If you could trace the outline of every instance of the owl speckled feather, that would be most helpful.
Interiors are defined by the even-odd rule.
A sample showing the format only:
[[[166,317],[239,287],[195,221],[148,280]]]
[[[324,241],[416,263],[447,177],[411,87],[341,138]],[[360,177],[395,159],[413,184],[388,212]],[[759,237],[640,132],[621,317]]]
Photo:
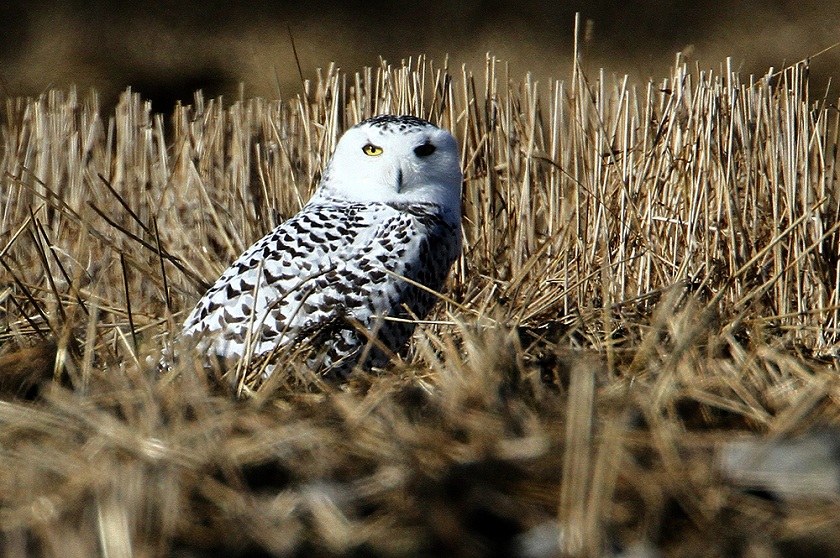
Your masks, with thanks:
[[[450,133],[416,117],[384,115],[368,119],[348,130],[340,139],[314,196],[297,214],[254,244],[227,269],[197,304],[184,323],[183,336],[228,368],[247,355],[251,360],[270,359],[286,346],[309,344],[308,366],[328,376],[346,376],[357,367],[384,366],[392,354],[403,349],[415,328],[412,319],[426,317],[437,297],[412,281],[439,292],[461,248],[460,203],[462,178],[456,141]],[[271,374],[276,364],[269,362],[265,374]]]

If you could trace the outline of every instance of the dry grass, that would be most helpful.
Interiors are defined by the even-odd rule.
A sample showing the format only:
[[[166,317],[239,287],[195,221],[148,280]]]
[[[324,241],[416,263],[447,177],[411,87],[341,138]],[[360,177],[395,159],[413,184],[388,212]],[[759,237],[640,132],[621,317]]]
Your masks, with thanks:
[[[786,498],[742,487],[726,479],[715,461],[726,441],[738,435],[772,441],[838,424],[838,359],[840,200],[835,181],[839,115],[828,99],[811,96],[803,65],[747,82],[729,70],[693,73],[678,62],[670,79],[641,87],[576,72],[567,83],[514,82],[492,59],[478,76],[419,61],[347,75],[329,69],[298,98],[274,103],[257,98],[225,105],[201,97],[169,116],[151,114],[149,104],[127,91],[113,115],[100,115],[96,97],[52,90],[37,99],[9,99],[0,155],[0,454],[0,547],[6,556],[205,556],[216,555],[537,556],[659,552],[664,556],[769,556],[839,552],[837,496]],[[303,205],[341,131],[363,118],[383,112],[418,114],[455,131],[463,149],[465,248],[436,314],[420,328],[409,355],[388,372],[340,387],[301,381],[293,362],[279,379],[236,399],[187,366],[161,377],[153,364],[189,307],[237,254]]]

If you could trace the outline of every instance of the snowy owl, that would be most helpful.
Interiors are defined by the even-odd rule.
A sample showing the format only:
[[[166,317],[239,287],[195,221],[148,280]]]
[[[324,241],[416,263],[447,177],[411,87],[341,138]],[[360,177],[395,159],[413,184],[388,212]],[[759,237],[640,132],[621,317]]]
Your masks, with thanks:
[[[216,281],[185,320],[182,334],[228,370],[244,357],[267,364],[263,375],[270,375],[281,349],[308,345],[307,367],[330,377],[345,377],[357,367],[382,366],[406,345],[415,327],[411,320],[427,316],[437,297],[417,284],[439,292],[461,248],[461,175],[457,142],[450,133],[416,117],[384,115],[365,120],[348,130],[340,139],[315,194],[300,212],[251,246]]]

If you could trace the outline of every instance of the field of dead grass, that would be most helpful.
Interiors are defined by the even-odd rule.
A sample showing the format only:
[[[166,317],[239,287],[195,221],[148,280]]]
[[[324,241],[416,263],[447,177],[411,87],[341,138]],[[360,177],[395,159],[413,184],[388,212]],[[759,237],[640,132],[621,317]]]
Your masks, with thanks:
[[[328,68],[295,99],[196,100],[163,116],[129,90],[112,114],[100,114],[96,93],[51,90],[37,98],[7,99],[0,155],[0,550],[4,556],[779,556],[840,554],[840,489],[812,469],[840,419],[840,383],[836,371],[840,338],[840,197],[835,180],[839,119],[834,101],[810,90],[803,64],[761,77],[740,77],[725,65],[715,71],[691,70],[677,60],[673,74],[660,83],[638,84],[580,72],[550,84],[510,75],[491,58],[481,71],[447,68],[422,59],[348,75]],[[464,250],[435,313],[420,325],[408,355],[384,372],[339,387],[304,378],[293,362],[277,381],[232,392],[207,380],[187,363],[164,375],[154,365],[191,305],[238,253],[306,202],[341,131],[379,112],[417,114],[452,130],[460,141],[464,173]],[[816,453],[780,475],[760,457],[794,440],[815,442]],[[736,449],[754,450],[752,477]]]

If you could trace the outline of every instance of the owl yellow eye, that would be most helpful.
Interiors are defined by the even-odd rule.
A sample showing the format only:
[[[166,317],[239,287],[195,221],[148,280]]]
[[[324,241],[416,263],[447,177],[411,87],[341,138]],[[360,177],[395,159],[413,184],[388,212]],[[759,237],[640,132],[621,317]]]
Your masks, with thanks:
[[[369,143],[364,145],[362,149],[365,154],[369,156],[378,156],[382,154],[384,150],[380,147]]]

